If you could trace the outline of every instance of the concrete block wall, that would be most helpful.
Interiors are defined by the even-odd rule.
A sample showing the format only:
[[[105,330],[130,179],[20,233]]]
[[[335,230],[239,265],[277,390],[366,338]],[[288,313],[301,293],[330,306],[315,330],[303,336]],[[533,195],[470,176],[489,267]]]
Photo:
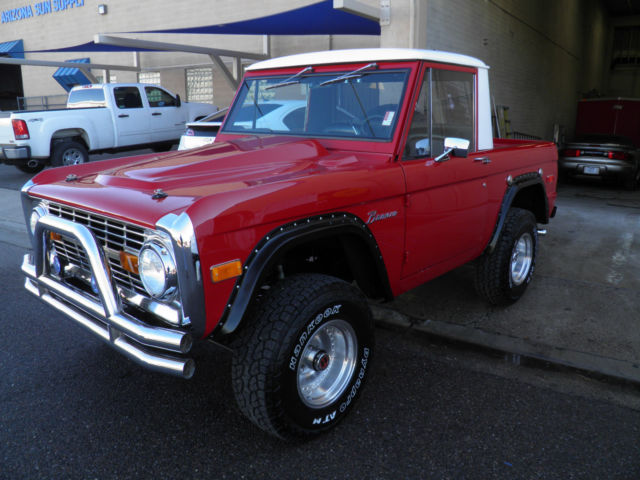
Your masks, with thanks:
[[[427,7],[423,20],[426,36],[424,48],[453,51],[478,57],[492,67],[489,72],[493,98],[497,104],[509,106],[509,117],[513,130],[549,139],[553,138],[554,124],[563,126],[567,135],[572,136],[575,120],[576,104],[582,93],[594,89],[602,92],[605,86],[607,41],[610,27],[607,14],[599,0],[447,0],[423,0]]]

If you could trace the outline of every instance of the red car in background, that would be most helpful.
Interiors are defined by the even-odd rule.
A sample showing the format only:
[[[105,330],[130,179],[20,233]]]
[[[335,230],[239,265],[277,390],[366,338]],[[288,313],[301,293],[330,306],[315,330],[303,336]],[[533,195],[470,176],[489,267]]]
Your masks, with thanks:
[[[613,99],[599,98],[595,99],[581,100],[578,104],[576,123],[576,136],[573,141],[565,144],[559,155],[559,175],[565,179],[575,176],[595,177],[618,180],[628,189],[632,190],[636,188],[640,174],[640,155],[637,150],[640,145],[640,99],[613,98]]]

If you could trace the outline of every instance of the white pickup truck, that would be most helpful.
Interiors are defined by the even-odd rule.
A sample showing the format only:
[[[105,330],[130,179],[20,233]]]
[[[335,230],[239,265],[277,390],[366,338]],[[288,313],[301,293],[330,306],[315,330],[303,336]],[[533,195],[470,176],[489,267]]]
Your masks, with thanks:
[[[71,165],[88,162],[88,152],[109,151],[137,145],[151,145],[157,149],[166,148],[179,139],[185,128],[186,123],[202,118],[216,111],[217,107],[207,104],[181,102],[180,97],[157,85],[141,84],[94,84],[75,87],[70,91],[66,109],[12,112],[8,117],[0,118],[0,162],[10,164],[27,173],[35,173],[41,170],[49,163],[54,166]]]

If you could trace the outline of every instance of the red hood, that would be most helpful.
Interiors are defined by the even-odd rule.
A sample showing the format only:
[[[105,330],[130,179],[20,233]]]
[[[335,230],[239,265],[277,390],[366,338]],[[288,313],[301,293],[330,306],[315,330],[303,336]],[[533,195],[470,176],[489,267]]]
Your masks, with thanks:
[[[324,178],[322,190],[330,189],[329,196],[335,196],[336,186],[342,193],[342,202],[355,203],[363,193],[362,189],[353,190],[354,178],[344,171],[368,170],[376,166],[388,165],[388,156],[327,151],[318,141],[279,137],[246,137],[227,143],[219,143],[193,150],[118,159],[47,170],[35,177],[30,193],[34,195],[78,206],[152,227],[158,219],[170,212],[179,213],[186,209],[203,211],[195,205],[206,202],[206,216],[213,218],[222,213],[230,214],[251,201],[253,211],[249,219],[244,210],[244,222],[260,222],[265,220],[270,206],[269,196],[277,196],[279,216],[286,216],[289,207],[313,204],[312,209],[322,211],[319,200],[323,193],[314,186],[318,177]],[[337,171],[343,172],[337,178],[342,186],[327,182],[326,174]],[[167,195],[163,198],[151,198],[158,189]],[[75,175],[77,179],[67,180],[70,175]]]

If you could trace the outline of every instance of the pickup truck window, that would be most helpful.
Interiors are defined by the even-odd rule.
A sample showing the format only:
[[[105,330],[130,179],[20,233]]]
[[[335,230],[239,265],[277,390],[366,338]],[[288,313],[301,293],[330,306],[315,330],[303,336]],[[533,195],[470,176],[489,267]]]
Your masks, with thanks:
[[[102,88],[82,88],[82,89],[71,90],[67,103],[67,108],[81,108],[104,107],[106,106],[104,92]]]
[[[316,75],[312,74],[298,77],[295,82],[282,82],[291,77],[282,76],[249,78],[241,86],[238,97],[224,127],[224,132],[237,133],[272,133],[311,136],[322,136],[346,138],[388,140],[392,138],[406,86],[407,70],[395,71],[367,71],[338,82],[333,81],[341,72]]]
[[[114,96],[116,104],[119,109],[142,108],[142,100],[139,89],[136,87],[115,87],[114,90]]]
[[[465,72],[444,70],[428,69],[425,74],[407,138],[404,155],[406,159],[434,157],[444,152],[444,138],[449,137],[463,138],[470,141],[469,151],[475,151],[474,119],[475,115],[474,82],[474,74]]]
[[[176,102],[175,98],[165,91],[159,88],[155,87],[145,87],[145,91],[150,107],[163,107],[176,106]]]

